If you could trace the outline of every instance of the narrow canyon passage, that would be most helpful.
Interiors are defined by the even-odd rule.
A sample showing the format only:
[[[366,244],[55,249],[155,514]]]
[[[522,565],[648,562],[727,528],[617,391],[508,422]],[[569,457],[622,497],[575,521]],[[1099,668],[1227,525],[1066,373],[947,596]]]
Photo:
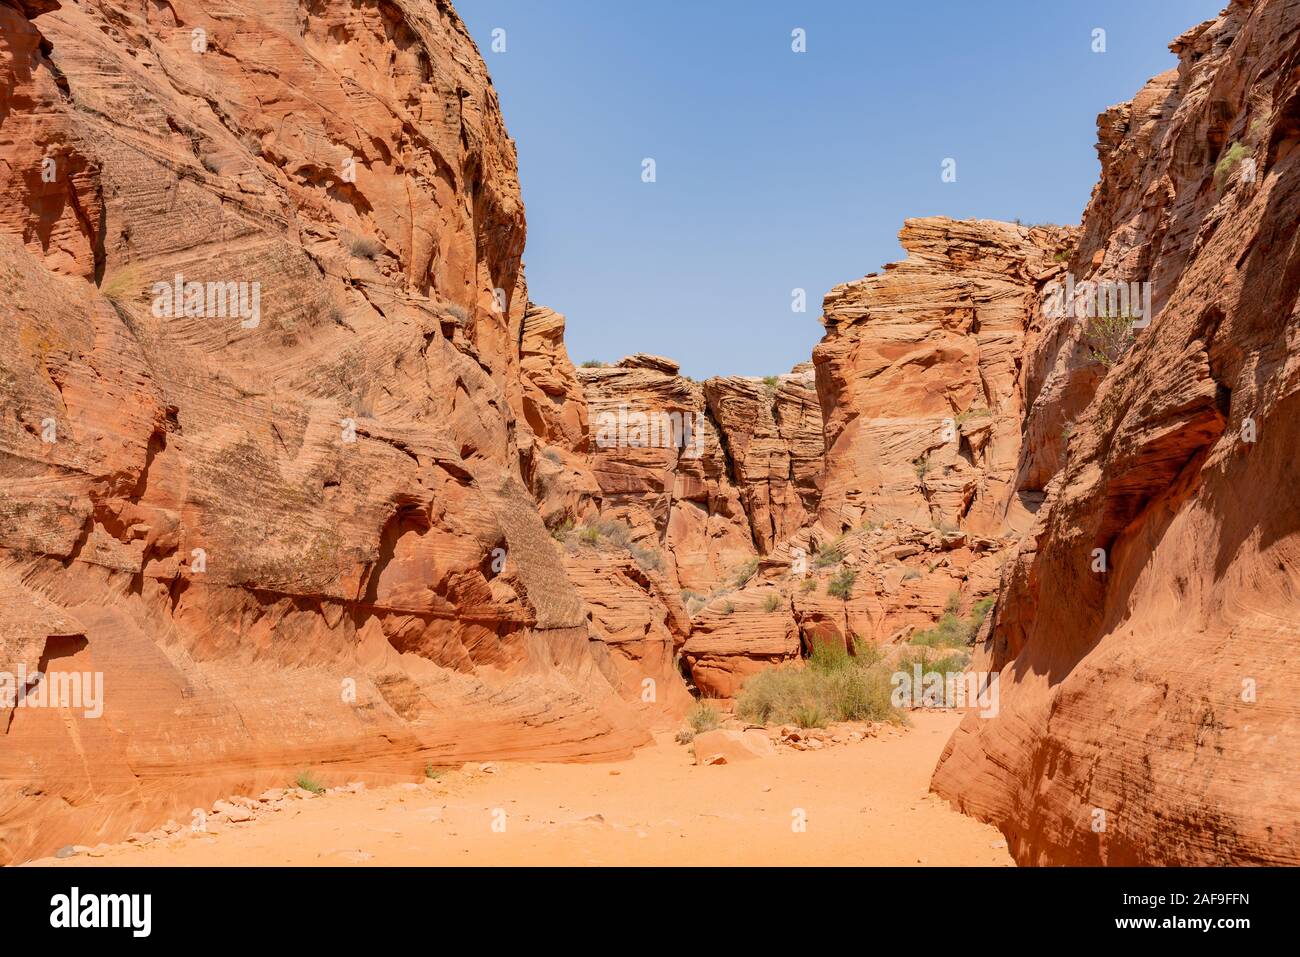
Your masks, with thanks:
[[[211,833],[194,834],[186,827],[174,837],[145,846],[118,844],[60,862],[47,858],[35,863],[63,866],[128,865],[691,865],[825,865],[1012,865],[1005,841],[996,829],[955,812],[927,790],[932,768],[961,715],[952,711],[917,711],[908,729],[882,728],[878,737],[821,751],[798,752],[782,749],[772,757],[722,766],[694,766],[689,750],[664,733],[626,762],[572,764],[498,763],[487,773],[474,763],[430,783],[323,795],[247,823],[213,825]],[[793,826],[802,810],[807,829]]]

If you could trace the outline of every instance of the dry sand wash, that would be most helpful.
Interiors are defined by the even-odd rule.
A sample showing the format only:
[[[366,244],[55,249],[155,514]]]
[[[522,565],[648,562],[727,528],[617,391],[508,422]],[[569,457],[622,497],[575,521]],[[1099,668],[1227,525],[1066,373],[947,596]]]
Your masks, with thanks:
[[[664,734],[629,760],[600,764],[506,763],[485,774],[474,764],[435,783],[381,788],[296,802],[290,809],[252,823],[221,826],[215,834],[184,834],[149,846],[115,845],[101,856],[39,862],[59,865],[419,865],[784,864],[1011,865],[1005,842],[995,829],[958,814],[928,792],[928,775],[959,718],[952,712],[916,712],[911,730],[885,730],[879,737],[818,752],[780,751],[772,758],[715,767],[694,767],[687,749]],[[790,826],[794,807],[807,811],[807,831],[796,834]],[[499,808],[507,814],[504,834],[491,831],[492,813]]]

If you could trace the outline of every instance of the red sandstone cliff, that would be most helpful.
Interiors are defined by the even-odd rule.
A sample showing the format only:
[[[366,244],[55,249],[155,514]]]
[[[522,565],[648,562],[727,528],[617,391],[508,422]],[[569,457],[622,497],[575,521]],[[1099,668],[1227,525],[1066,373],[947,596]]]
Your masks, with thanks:
[[[1002,715],[964,724],[934,776],[936,790],[1000,827],[1022,863],[1296,862],[1297,781],[1285,762],[1295,710],[1287,641],[1296,633],[1296,511],[1286,499],[1297,309],[1298,8],[1281,0],[1241,3],[1175,42],[1183,64],[1099,119],[1103,175],[1080,229],[927,218],[903,225],[904,260],[828,294],[815,361],[776,378],[685,379],[671,360],[638,354],[608,368],[575,370],[564,347],[564,316],[528,301],[520,264],[525,229],[513,154],[484,65],[454,11],[442,0],[264,4],[256,14],[212,4],[62,6],[50,0],[0,0],[0,668],[105,674],[103,718],[39,709],[0,710],[0,860],[128,831],[236,791],[281,784],[308,765],[325,776],[417,772],[430,763],[497,756],[591,758],[626,752],[689,704],[683,673],[705,694],[731,696],[755,670],[798,659],[815,641],[895,643],[957,603],[1000,595],[974,666],[1002,670]],[[1150,279],[1160,316],[1111,367],[1090,324],[1043,313],[1043,293],[1068,273],[1079,279]],[[186,280],[259,282],[259,320],[154,312],[155,286],[180,273]],[[635,415],[691,426],[682,442],[636,431]]]
[[[1003,828],[1017,861],[1044,864],[1300,863],[1300,775],[1294,759],[1299,669],[1294,651],[1300,620],[1300,513],[1293,490],[1300,404],[1300,5],[1285,0],[1233,3],[1218,19],[1188,31],[1173,44],[1181,66],[1152,80],[1132,102],[1108,110],[1099,120],[1102,177],[1084,216],[1080,246],[1070,265],[1082,278],[1150,280],[1157,315],[1111,369],[1092,361],[1083,322],[1043,319],[1027,361],[1032,391],[1020,488],[1046,490],[1046,499],[1003,577],[994,627],[973,667],[1001,670],[1001,711],[995,720],[966,719],[937,769],[933,786],[962,808]]]
[[[540,432],[578,438],[582,407],[547,410],[548,386],[519,347],[527,300],[519,264],[525,233],[514,155],[484,63],[450,5],[422,0],[145,4],[114,0],[88,5],[4,1],[0,6],[0,647],[5,671],[103,672],[103,717],[65,709],[15,708],[0,714],[0,859],[10,860],[76,840],[113,838],[237,791],[284,783],[305,767],[338,779],[362,767],[408,775],[431,763],[498,754],[572,758],[619,754],[646,739],[645,725],[614,691],[627,682],[608,646],[592,634],[578,593],[526,487]],[[214,315],[213,302],[169,316],[154,304],[176,275],[202,283],[258,284],[257,313]]]

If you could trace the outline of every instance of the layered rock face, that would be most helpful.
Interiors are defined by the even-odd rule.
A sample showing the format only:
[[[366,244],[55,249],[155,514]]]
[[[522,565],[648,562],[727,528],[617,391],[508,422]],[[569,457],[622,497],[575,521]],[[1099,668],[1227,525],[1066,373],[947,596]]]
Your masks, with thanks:
[[[825,421],[826,477],[818,515],[824,527],[841,532],[868,520],[901,518],[918,525],[959,527],[980,534],[996,534],[1024,519],[1025,507],[1014,493],[1025,397],[1020,372],[1025,335],[1036,310],[1042,284],[1064,269],[1065,252],[1074,246],[1074,231],[1057,227],[1031,228],[986,220],[960,221],[934,217],[907,221],[899,236],[908,258],[860,280],[837,287],[825,298],[823,321],[828,333],[813,353]]]
[[[731,477],[725,445],[714,420],[707,414],[703,387],[679,375],[676,363],[662,357],[639,355],[623,359],[615,366],[579,370],[591,428],[591,465],[598,485],[603,515],[629,524],[634,540],[661,546],[683,588],[708,588],[757,554],[741,494]]]
[[[801,529],[816,515],[824,466],[823,422],[811,363],[804,363],[785,375],[759,380],[741,377],[714,378],[704,382],[704,394],[731,466],[730,471],[741,497],[756,549],[765,555]]]
[[[762,560],[781,564],[780,552],[801,536],[817,505],[822,472],[821,416],[808,363],[780,376],[714,378],[700,384],[682,376],[672,359],[636,354],[612,366],[578,370],[588,409],[590,464],[597,490],[585,514],[621,524],[639,561],[643,595],[618,583],[620,550],[613,549],[615,565],[598,549],[569,546],[572,559],[600,566],[579,574],[601,634],[660,635],[664,627],[673,637],[695,686],[705,695],[734,695],[744,677],[763,667],[799,657],[801,635],[790,615],[712,613],[730,603],[725,598],[753,579]],[[664,657],[648,650],[637,653],[639,671]],[[767,595],[746,595],[741,604],[767,602]]]
[[[731,696],[755,670],[805,654],[816,641],[890,643],[934,622],[954,599],[963,612],[995,590],[1006,548],[1029,522],[1043,495],[1017,487],[1027,386],[1023,358],[1044,285],[1063,273],[1078,236],[1074,229],[933,218],[908,220],[899,236],[909,258],[830,292],[824,302],[825,337],[813,353],[823,422],[824,459],[791,457],[792,467],[821,475],[795,488],[813,489],[781,527],[781,535],[767,538],[762,565],[748,585],[734,594],[715,595],[697,614],[683,652],[698,685],[709,693]],[[762,422],[751,401],[722,392],[731,380],[713,380],[706,385],[720,422],[736,424],[722,433],[742,454],[750,445],[740,422]],[[781,422],[794,417],[776,406]]]
[[[646,724],[617,694],[632,678],[588,623],[587,611],[528,491],[546,443],[581,448],[582,407],[546,374],[546,317],[527,322],[520,256],[526,234],[513,153],[483,63],[456,14],[442,1],[199,3],[82,5],[0,2],[0,555],[0,670],[47,675],[102,674],[102,707],[6,707],[0,762],[0,860],[14,860],[77,840],[112,839],[238,791],[283,784],[306,767],[328,780],[366,770],[412,775],[430,763],[502,755],[578,758],[622,754],[647,739]],[[13,700],[31,706],[44,689],[21,681]]]
[[[1042,864],[1295,864],[1300,861],[1300,774],[1296,766],[1298,585],[1300,513],[1293,480],[1300,383],[1300,7],[1285,0],[1233,3],[1220,17],[1177,38],[1178,68],[1151,81],[1132,102],[1109,110],[1099,120],[1102,177],[1084,216],[1081,244],[1070,265],[1082,278],[1150,282],[1157,315],[1110,368],[1092,359],[1098,347],[1085,322],[1069,316],[1042,319],[1028,362],[1033,394],[1025,431],[1036,451],[1022,460],[1021,487],[1045,489],[1046,499],[1004,577],[991,636],[973,667],[1002,672],[1000,714],[992,720],[967,719],[934,774],[934,787],[964,809],[1001,827],[1018,862]],[[1048,449],[1041,437],[1059,433],[1062,421],[1072,427]]]

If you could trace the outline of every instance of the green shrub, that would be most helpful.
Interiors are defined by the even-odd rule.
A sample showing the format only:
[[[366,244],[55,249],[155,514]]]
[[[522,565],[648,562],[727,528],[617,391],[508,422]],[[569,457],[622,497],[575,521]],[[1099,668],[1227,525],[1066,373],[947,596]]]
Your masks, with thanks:
[[[826,721],[900,721],[900,716],[891,704],[891,668],[886,667],[876,650],[856,641],[853,655],[840,642],[817,642],[805,667],[786,665],[761,671],[745,681],[737,698],[736,712],[742,719],[760,724],[791,723],[804,727],[822,726]]]
[[[781,596],[777,592],[772,592],[766,595],[763,604],[763,610],[768,613],[776,611],[782,604]]]
[[[697,734],[717,729],[721,724],[722,716],[715,706],[708,701],[703,699],[696,701],[687,714],[686,719],[693,734]]]
[[[1092,359],[1110,368],[1125,354],[1135,341],[1133,331],[1133,317],[1128,315],[1101,315],[1089,320],[1088,335],[1092,342],[1090,353]]]
[[[964,619],[959,616],[960,596],[955,593],[949,597],[944,614],[934,628],[915,633],[910,640],[911,645],[933,648],[960,648],[969,644],[979,630],[994,602],[994,598],[985,598],[973,605],[970,614]]]
[[[603,361],[591,359],[593,360],[587,360],[581,363],[581,368],[604,368],[608,365]]]
[[[298,775],[295,781],[297,787],[315,794],[321,793],[325,790],[324,786],[314,779],[310,772],[304,771]]]
[[[827,586],[827,593],[842,600],[847,601],[851,596],[857,573],[855,569],[843,568],[832,577]]]
[[[895,671],[912,671],[915,665],[919,664],[923,673],[932,671],[942,673],[962,673],[970,662],[970,655],[962,651],[950,651],[946,654],[941,654],[930,648],[920,647],[913,651],[905,652],[898,658]]]
[[[1215,167],[1214,174],[1215,189],[1220,193],[1224,191],[1233,172],[1241,161],[1248,156],[1250,152],[1247,147],[1239,142],[1233,141],[1224,152]]]
[[[919,481],[924,481],[929,471],[929,458],[927,454],[919,457],[912,462],[915,473]]]
[[[794,707],[792,714],[792,720],[800,728],[824,727],[826,721],[817,703],[802,702]]]
[[[721,613],[727,617],[735,613],[736,608],[733,602],[728,601],[721,606]]]
[[[806,594],[816,590],[818,582],[815,578],[810,577],[805,579],[799,589]]]
[[[736,587],[742,586],[752,579],[757,572],[759,567],[759,560],[756,558],[743,563],[734,570],[732,576],[732,581]]]
[[[769,392],[774,392],[779,388],[780,380],[778,376],[767,376],[763,378],[763,383]]]
[[[842,547],[842,537],[825,545],[819,550],[814,558],[814,567],[820,569],[836,565],[843,561],[845,556]]]
[[[957,415],[955,419],[955,423],[960,426],[970,419],[988,417],[992,415],[991,408],[983,407],[969,409]]]

